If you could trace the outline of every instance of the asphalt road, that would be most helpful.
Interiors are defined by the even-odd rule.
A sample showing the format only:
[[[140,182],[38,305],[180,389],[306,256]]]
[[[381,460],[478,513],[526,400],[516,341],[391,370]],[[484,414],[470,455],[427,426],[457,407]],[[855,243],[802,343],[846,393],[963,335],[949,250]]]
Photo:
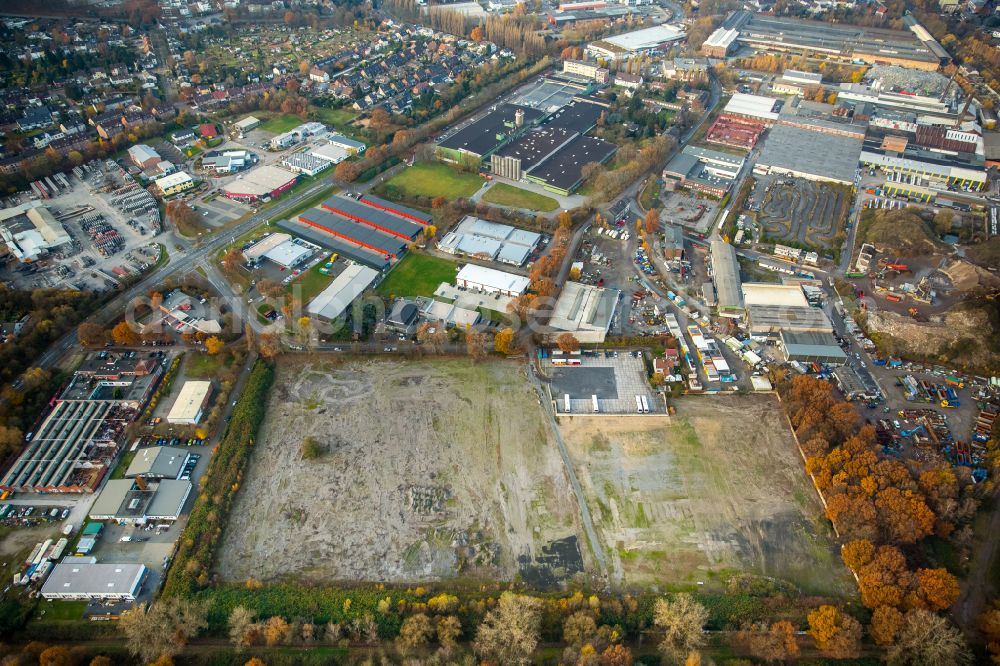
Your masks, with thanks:
[[[328,178],[316,182],[275,205],[260,211],[233,228],[218,232],[207,240],[203,240],[179,254],[175,252],[171,254],[168,262],[148,274],[134,285],[116,296],[100,310],[89,317],[88,321],[104,325],[120,317],[132,299],[144,295],[170,275],[191,272],[204,262],[212,263],[217,252],[243,234],[297,206],[332,183]],[[52,344],[47,351],[40,355],[34,365],[45,368],[53,367],[77,342],[76,330],[74,329]]]

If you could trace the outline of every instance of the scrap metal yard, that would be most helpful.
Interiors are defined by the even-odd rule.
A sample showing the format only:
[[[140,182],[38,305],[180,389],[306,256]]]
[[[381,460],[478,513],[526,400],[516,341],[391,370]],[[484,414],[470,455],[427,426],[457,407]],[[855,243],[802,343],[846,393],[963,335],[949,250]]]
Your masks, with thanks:
[[[590,418],[560,417],[560,428],[581,483],[603,547],[625,584],[722,586],[730,574],[742,572],[782,578],[813,594],[850,593],[850,578],[835,553],[818,498],[802,468],[803,464],[776,399],[771,396],[717,396],[710,399],[692,397],[676,400],[677,414],[672,418],[637,416]]]
[[[430,362],[285,362],[279,368],[255,455],[242,486],[221,547],[219,573],[228,580],[271,580],[293,574],[317,581],[348,580],[398,582],[438,580],[457,576],[509,580],[517,575],[540,587],[583,570],[585,545],[579,544],[577,505],[555,446],[550,443],[537,398],[526,379],[523,366],[501,363],[476,364],[457,360]],[[314,460],[303,460],[300,443],[310,435],[326,450]]]

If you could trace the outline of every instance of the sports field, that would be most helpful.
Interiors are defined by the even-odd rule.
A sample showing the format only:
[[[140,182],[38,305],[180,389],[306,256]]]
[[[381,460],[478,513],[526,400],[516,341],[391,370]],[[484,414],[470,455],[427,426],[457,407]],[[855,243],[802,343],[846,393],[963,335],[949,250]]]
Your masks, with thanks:
[[[453,283],[458,267],[451,261],[428,255],[412,253],[407,256],[390,272],[388,276],[377,288],[377,292],[384,297],[430,296],[442,282]]]
[[[471,196],[482,186],[483,180],[476,175],[461,172],[443,164],[431,163],[417,163],[400,172],[385,183],[383,188],[389,194],[395,189],[410,197],[423,196],[433,198],[440,196],[449,200]]]
[[[259,127],[259,129],[277,134],[286,132],[296,127],[304,122],[300,117],[288,114],[281,114],[273,117],[263,122]]]
[[[617,578],[627,585],[664,585],[675,588],[721,589],[732,573],[748,573],[774,577],[793,583],[807,594],[852,594],[852,580],[837,555],[817,497],[806,476],[802,462],[777,400],[772,396],[720,396],[690,397],[675,401],[676,416],[654,420],[640,417],[560,417],[560,430],[568,446],[600,539]]]
[[[557,201],[549,197],[504,183],[495,183],[483,196],[481,200],[498,205],[526,209],[541,212],[550,212],[556,210],[559,205]]]

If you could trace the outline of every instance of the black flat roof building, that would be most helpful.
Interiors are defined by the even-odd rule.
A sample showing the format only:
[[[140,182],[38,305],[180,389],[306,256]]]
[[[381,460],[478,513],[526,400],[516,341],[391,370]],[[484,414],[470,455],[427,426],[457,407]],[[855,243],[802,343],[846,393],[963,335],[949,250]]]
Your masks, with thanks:
[[[563,127],[546,124],[540,127],[529,130],[516,140],[501,148],[496,154],[496,156],[518,158],[521,162],[521,168],[526,171],[531,169],[573,138],[575,133]]]
[[[576,189],[583,181],[582,171],[584,166],[590,163],[603,163],[609,160],[618,149],[616,145],[593,137],[578,136],[525,175],[528,181],[535,182],[556,193],[567,195]]]
[[[483,159],[502,147],[523,128],[535,124],[545,116],[544,112],[530,107],[505,103],[488,112],[485,116],[472,122],[445,139],[439,142],[438,147],[448,156],[457,158],[462,153]],[[520,128],[516,122],[519,110],[523,115]]]
[[[546,122],[546,126],[553,126],[562,127],[581,134],[585,134],[595,127],[600,116],[606,109],[603,105],[577,99],[554,113],[550,119]]]

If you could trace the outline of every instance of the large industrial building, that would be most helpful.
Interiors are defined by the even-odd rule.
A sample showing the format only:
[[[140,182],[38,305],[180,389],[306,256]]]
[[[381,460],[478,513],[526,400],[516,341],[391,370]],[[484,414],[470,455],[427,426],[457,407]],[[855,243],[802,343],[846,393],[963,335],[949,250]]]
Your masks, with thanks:
[[[410,242],[395,235],[384,233],[372,227],[328,211],[314,208],[299,215],[298,220],[307,225],[339,240],[351,247],[380,255],[387,261],[402,256]],[[328,243],[318,241],[314,238],[306,237],[327,247]]]
[[[872,128],[864,140],[859,160],[864,164],[879,168],[885,171],[916,175],[939,185],[960,187],[978,191],[987,187],[988,178],[985,168],[985,155],[974,152],[965,152],[943,143],[936,143],[927,136],[933,128],[928,128],[923,132],[884,131],[878,128]],[[957,142],[957,147],[970,146],[965,150],[975,150],[974,144],[966,142]],[[946,133],[943,140],[947,140],[947,129],[937,128]]]
[[[557,110],[542,126],[524,131],[521,135],[492,153],[490,163],[492,172],[499,176],[513,180],[523,180],[538,184],[550,191],[565,195],[572,193],[583,183],[583,166],[592,163],[603,164],[615,154],[618,146],[584,134],[593,128],[604,109],[602,105],[582,99],[577,99]]]
[[[108,481],[92,505],[88,515],[93,520],[109,520],[120,524],[143,525],[148,523],[171,522],[179,519],[193,487],[189,480],[167,479],[152,481],[140,476],[134,479],[113,479]]]
[[[648,54],[668,49],[674,44],[686,38],[685,26],[681,25],[664,24],[610,37],[588,44],[586,48],[587,54],[595,58],[603,58],[607,60],[614,60],[627,58],[642,54]]]
[[[523,230],[507,225],[491,222],[472,216],[466,216],[453,231],[447,233],[438,243],[438,249],[449,254],[472,256],[492,260],[517,266],[523,265],[531,254],[539,245],[542,238],[540,234]]]
[[[334,196],[324,201],[321,205],[322,209],[390,236],[401,239],[408,243],[414,241],[423,230],[423,224],[413,221],[411,217],[398,213],[389,211],[384,204],[377,206],[364,203],[348,197]]]
[[[564,286],[555,304],[548,323],[551,330],[547,335],[551,342],[564,333],[571,333],[580,343],[603,343],[608,333],[621,293],[615,289],[605,288],[568,281]]]
[[[223,186],[222,190],[224,195],[232,199],[247,202],[254,202],[279,196],[293,187],[298,179],[297,175],[286,169],[271,165],[261,165]]]
[[[85,359],[34,432],[29,434],[23,451],[3,476],[0,489],[18,492],[91,492],[98,486],[114,460],[126,430],[154,390],[161,376],[162,366],[153,359],[132,357],[110,352],[99,352]]]
[[[432,218],[425,213],[372,196],[367,195],[357,199],[340,196],[330,197],[317,208],[310,209],[300,214],[297,220],[279,222],[279,226],[312,243],[342,254],[346,257],[380,271],[386,268],[391,260],[401,257],[409,245],[415,241]]]
[[[779,114],[784,102],[778,99],[764,96],[738,92],[734,93],[724,108],[724,113],[731,117],[748,119],[758,121],[768,126],[778,121]]]
[[[529,172],[524,175],[524,179],[542,186],[546,190],[566,196],[576,191],[584,181],[583,168],[589,164],[603,164],[610,160],[618,150],[616,145],[594,137],[578,135]]]
[[[744,283],[741,289],[746,310],[745,327],[754,339],[777,339],[781,333],[812,333],[832,335],[833,326],[828,316],[819,308],[811,306],[805,294],[800,286],[762,283]],[[828,343],[832,338],[823,338]]]
[[[33,262],[52,251],[69,244],[72,240],[61,223],[55,218],[40,201],[31,201],[27,203],[0,211],[0,235],[10,251],[21,262]]]
[[[381,271],[387,270],[390,265],[390,257],[383,251],[376,251],[358,244],[355,240],[348,240],[332,233],[322,226],[320,221],[312,223],[307,223],[298,218],[294,220],[280,220],[276,223],[278,227],[329,251],[338,253],[340,256]],[[316,209],[311,209],[312,217],[316,218],[325,215],[333,217],[330,213]]]
[[[373,285],[380,276],[379,272],[367,266],[356,264],[351,264],[339,275],[335,278],[331,284],[308,304],[307,309],[309,315],[325,321],[333,321],[342,315],[351,304],[367,289]]]
[[[832,365],[838,365],[846,362],[847,356],[832,334],[828,332],[782,330],[779,334],[779,345],[782,351],[783,357],[785,361],[814,362]]]
[[[166,446],[154,446],[139,449],[123,476],[130,479],[141,476],[147,479],[176,479],[190,458],[190,454],[185,448]]]
[[[396,216],[398,216],[425,226],[431,224],[433,217],[431,214],[369,194],[364,194],[357,200],[368,206],[376,208]]]
[[[779,52],[821,57],[846,62],[860,61],[869,64],[894,64],[920,70],[933,71],[950,59],[946,51],[917,24],[911,20],[909,31],[875,28],[771,16],[740,10],[728,16],[722,25],[707,38],[703,46],[703,53],[712,57],[727,57],[740,45],[762,52]]]
[[[55,565],[41,589],[41,596],[48,600],[115,601],[136,601],[148,572],[143,564],[115,563],[97,563],[94,558],[71,557]]]
[[[439,142],[437,152],[443,159],[458,162],[468,159],[479,161],[487,158],[529,127],[540,122],[545,115],[543,111],[531,107],[504,103],[496,107]]]
[[[858,138],[779,123],[770,129],[754,168],[755,173],[773,173],[820,181],[828,181],[848,185],[854,183],[863,141]]]
[[[511,180],[518,180],[571,141],[577,134],[563,127],[550,125],[545,125],[527,131],[517,140],[506,145],[491,156],[491,169],[494,174]]]
[[[530,281],[527,277],[517,275],[487,267],[471,264],[467,264],[458,272],[455,282],[457,286],[487,293],[496,293],[507,296],[516,297],[522,295],[527,291]]]
[[[212,393],[212,381],[196,380],[189,380],[185,382],[166,417],[166,421],[171,424],[194,425],[200,422]]]
[[[735,249],[732,245],[720,239],[711,240],[711,257],[712,277],[717,297],[717,308],[720,316],[735,318],[739,318],[743,315],[744,309],[741,288],[740,269]]]
[[[721,197],[728,191],[739,174],[745,162],[744,158],[728,153],[692,146],[688,146],[673,158],[664,169],[662,174],[665,181],[676,183],[680,186]]]
[[[284,269],[295,268],[308,260],[316,251],[316,246],[302,240],[283,233],[272,233],[263,237],[243,251],[244,259],[250,264],[258,264],[263,260],[269,261]]]

